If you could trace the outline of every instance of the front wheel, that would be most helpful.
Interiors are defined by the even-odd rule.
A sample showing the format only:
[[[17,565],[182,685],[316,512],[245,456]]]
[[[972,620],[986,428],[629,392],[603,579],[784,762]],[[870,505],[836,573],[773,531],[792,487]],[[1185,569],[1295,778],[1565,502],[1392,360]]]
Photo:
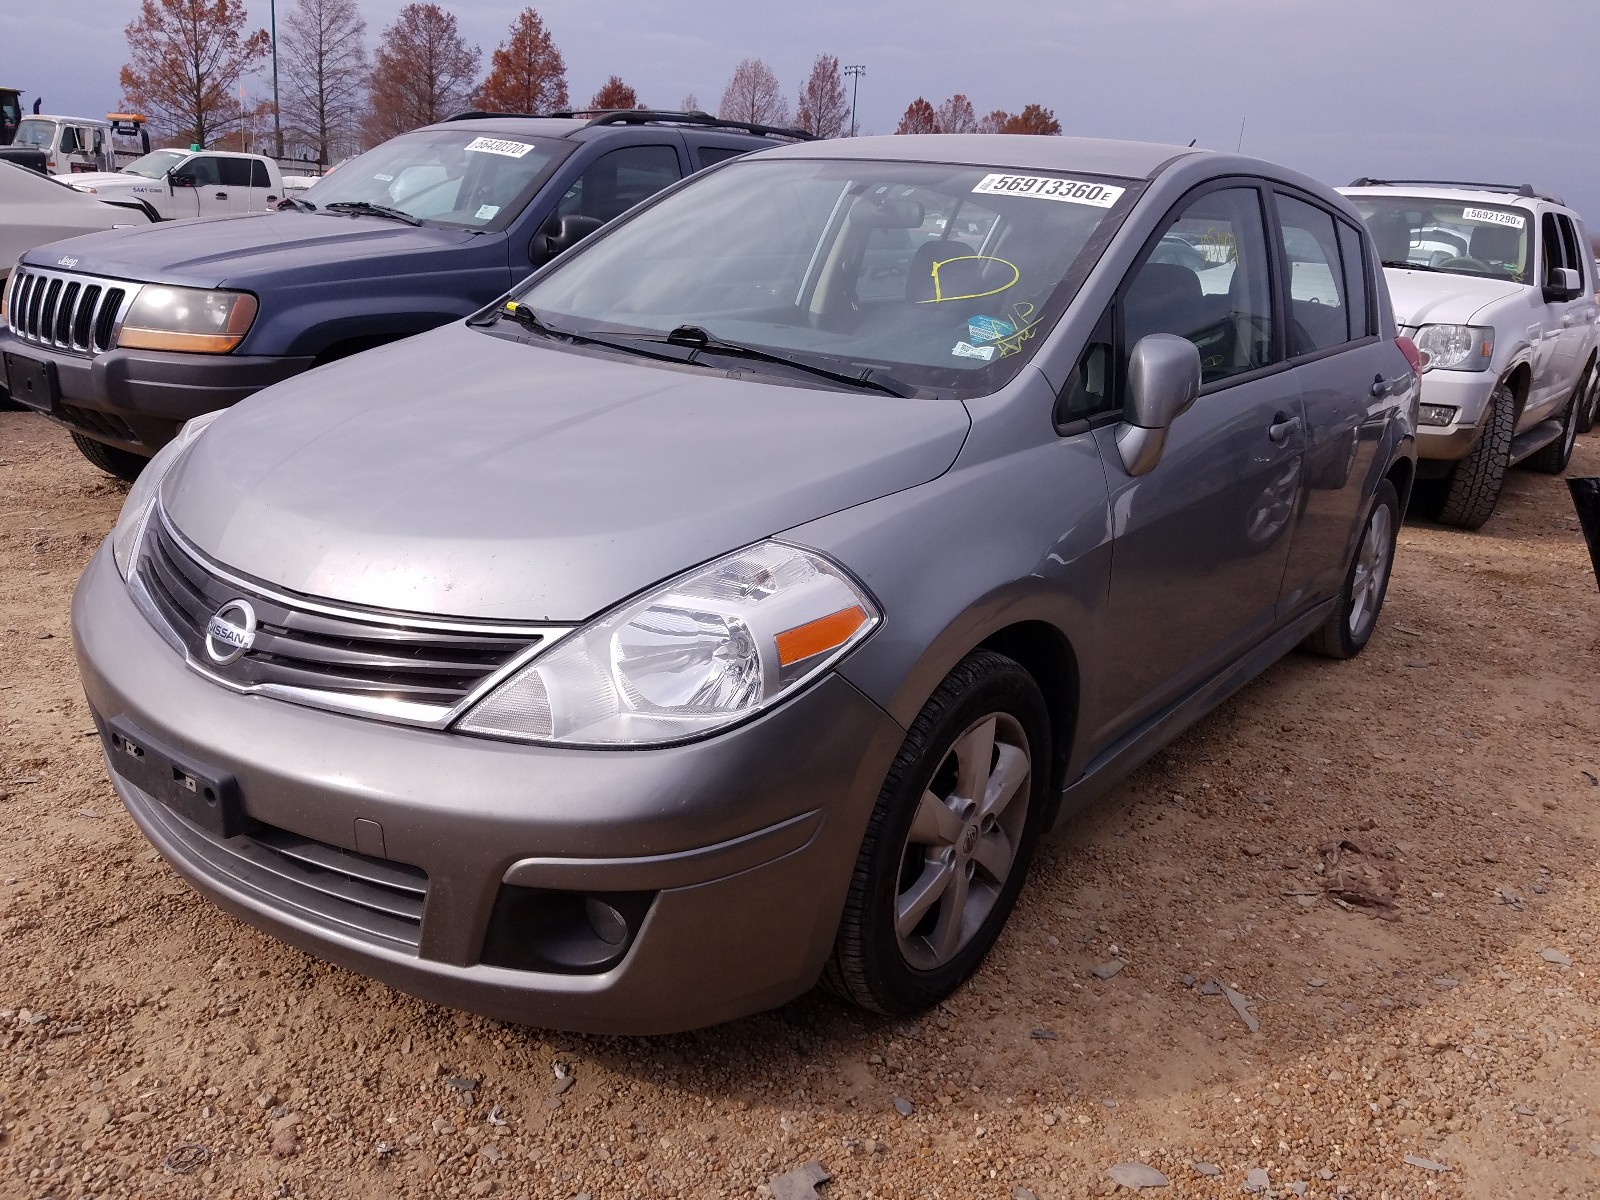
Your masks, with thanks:
[[[1509,461],[1516,423],[1515,398],[1509,385],[1502,380],[1491,395],[1489,418],[1471,453],[1456,464],[1444,486],[1436,509],[1429,515],[1442,524],[1473,531],[1480,528],[1495,511]]]
[[[1049,717],[1037,683],[1016,661],[995,652],[980,651],[968,656],[947,676],[916,718],[888,775],[868,824],[824,983],[838,994],[869,1010],[893,1015],[919,1011],[945,998],[974,973],[998,937],[1015,902],[1048,814]]]
[[[108,445],[73,431],[72,440],[81,453],[94,465],[120,479],[130,483],[136,480],[150,459],[125,450]]]
[[[1337,603],[1324,624],[1302,643],[1303,648],[1311,652],[1338,659],[1349,659],[1359,653],[1370,639],[1385,597],[1393,562],[1399,522],[1399,499],[1393,484],[1385,478],[1379,484]]]

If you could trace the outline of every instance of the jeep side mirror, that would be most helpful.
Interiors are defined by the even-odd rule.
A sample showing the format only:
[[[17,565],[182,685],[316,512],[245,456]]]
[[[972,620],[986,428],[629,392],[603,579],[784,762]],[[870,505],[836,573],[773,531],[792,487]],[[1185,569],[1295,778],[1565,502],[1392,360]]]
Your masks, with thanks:
[[[1547,300],[1556,301],[1573,299],[1581,292],[1581,275],[1576,269],[1559,267],[1550,269],[1545,289]]]
[[[169,175],[169,179],[174,187],[180,187],[191,188],[197,186],[194,175],[186,173],[174,172]]]
[[[532,239],[530,246],[530,258],[537,266],[549,261],[602,227],[603,222],[597,218],[573,214],[562,216],[552,216]]]
[[[1198,348],[1186,338],[1162,333],[1146,335],[1135,345],[1129,358],[1126,409],[1114,437],[1126,472],[1134,477],[1148,473],[1160,460],[1170,425],[1195,403],[1201,384],[1201,366]]]

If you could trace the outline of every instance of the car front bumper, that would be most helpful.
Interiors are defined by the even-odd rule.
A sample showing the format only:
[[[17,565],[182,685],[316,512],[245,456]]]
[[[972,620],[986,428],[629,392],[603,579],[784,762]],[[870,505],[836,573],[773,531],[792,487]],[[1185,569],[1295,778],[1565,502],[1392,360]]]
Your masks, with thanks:
[[[292,944],[421,997],[505,1020],[579,1031],[648,1034],[703,1026],[779,1005],[812,987],[829,953],[868,816],[905,731],[837,674],[755,721],[698,743],[653,750],[587,751],[528,746],[360,720],[223,689],[189,669],[138,611],[104,546],[81,579],[73,604],[73,627],[83,684],[104,737],[115,723],[236,781],[245,816],[244,832],[225,838],[189,821],[128,778],[113,737],[104,744],[113,782],[135,822],[181,875],[226,910]],[[486,946],[523,938],[532,947],[549,931],[536,923],[520,929],[506,897],[632,899],[641,915],[621,960],[597,971],[526,969],[486,961]],[[420,919],[409,927],[384,915],[384,880],[404,870],[400,883],[421,892]]]
[[[1419,424],[1417,430],[1418,457],[1423,460],[1454,461],[1465,458],[1473,449],[1487,421],[1490,400],[1499,378],[1493,371],[1477,372],[1430,370],[1423,375],[1420,402],[1422,406],[1445,405],[1457,409],[1454,418],[1448,426]]]
[[[0,386],[11,392],[2,355],[9,353],[52,365],[60,391],[59,404],[47,414],[81,434],[148,457],[165,445],[189,418],[232,405],[263,388],[307,370],[315,360],[308,357],[209,355],[113,349],[92,357],[48,347],[16,336],[10,329],[0,328]]]

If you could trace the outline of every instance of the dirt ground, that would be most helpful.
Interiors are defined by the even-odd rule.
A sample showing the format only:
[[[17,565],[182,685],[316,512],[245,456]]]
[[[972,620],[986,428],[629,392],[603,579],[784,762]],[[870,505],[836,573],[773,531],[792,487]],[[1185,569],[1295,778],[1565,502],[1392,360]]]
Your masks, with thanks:
[[[1001,945],[977,978],[941,1009],[912,1024],[872,1019],[816,994],[777,1012],[695,1034],[652,1040],[549,1035],[436,1008],[311,958],[225,916],[182,884],[139,835],[109,786],[73,665],[67,603],[80,568],[112,525],[125,490],[81,460],[62,431],[29,414],[0,415],[0,1197],[351,1197],[702,1198],[804,1195],[772,1177],[815,1159],[832,1175],[820,1197],[1060,1199],[1117,1191],[1107,1168],[1144,1162],[1171,1179],[1159,1196],[1236,1197],[1263,1177],[1262,1196],[1600,1197],[1600,597],[1561,481],[1514,471],[1500,512],[1479,535],[1406,524],[1384,618],[1366,654],[1346,665],[1291,655],[1048,845]],[[1584,440],[1572,473],[1600,475],[1600,442]],[[1330,885],[1347,898],[1394,895],[1395,910],[1336,903]]]

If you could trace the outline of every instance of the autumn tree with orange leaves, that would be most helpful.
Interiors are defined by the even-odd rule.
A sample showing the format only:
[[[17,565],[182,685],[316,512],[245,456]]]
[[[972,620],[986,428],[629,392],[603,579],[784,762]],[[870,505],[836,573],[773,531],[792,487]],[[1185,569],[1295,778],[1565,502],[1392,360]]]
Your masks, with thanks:
[[[718,115],[721,119],[769,125],[782,125],[789,120],[788,106],[777,79],[769,67],[760,59],[746,59],[740,62],[721,99]]]
[[[131,61],[120,72],[123,111],[145,112],[158,139],[204,146],[241,127],[246,118],[238,93],[241,78],[252,73],[270,53],[271,41],[265,29],[247,33],[248,18],[242,0],[142,0],[138,16],[125,28]]]
[[[972,133],[980,131],[978,118],[971,102],[964,94],[956,93],[938,108],[936,119],[941,133]]]
[[[845,133],[848,127],[850,114],[847,96],[842,80],[839,59],[831,55],[821,55],[815,61],[811,72],[801,90],[796,115],[796,125],[819,138],[836,138]]]
[[[476,105],[488,111],[535,114],[567,109],[569,101],[564,60],[536,10],[530,7],[521,11],[511,25],[508,40],[494,51],[489,74],[476,95]]]
[[[956,93],[936,110],[926,99],[919,97],[908,107],[897,129],[896,134],[962,133],[1060,135],[1062,128],[1053,111],[1038,104],[1029,104],[1017,115],[996,109],[982,118],[977,117],[974,108],[966,96]]]
[[[635,90],[624,82],[619,76],[612,75],[591,100],[589,106],[590,110],[603,111],[626,109],[641,109],[647,106],[641,103]]]
[[[460,36],[455,16],[432,3],[411,3],[402,8],[395,22],[385,29],[373,57],[374,65],[369,84],[371,108],[363,128],[370,145],[468,109],[481,53],[476,46],[468,46]]]
[[[924,98],[918,97],[907,108],[896,130],[898,135],[931,134],[940,132],[937,114],[931,104]]]

